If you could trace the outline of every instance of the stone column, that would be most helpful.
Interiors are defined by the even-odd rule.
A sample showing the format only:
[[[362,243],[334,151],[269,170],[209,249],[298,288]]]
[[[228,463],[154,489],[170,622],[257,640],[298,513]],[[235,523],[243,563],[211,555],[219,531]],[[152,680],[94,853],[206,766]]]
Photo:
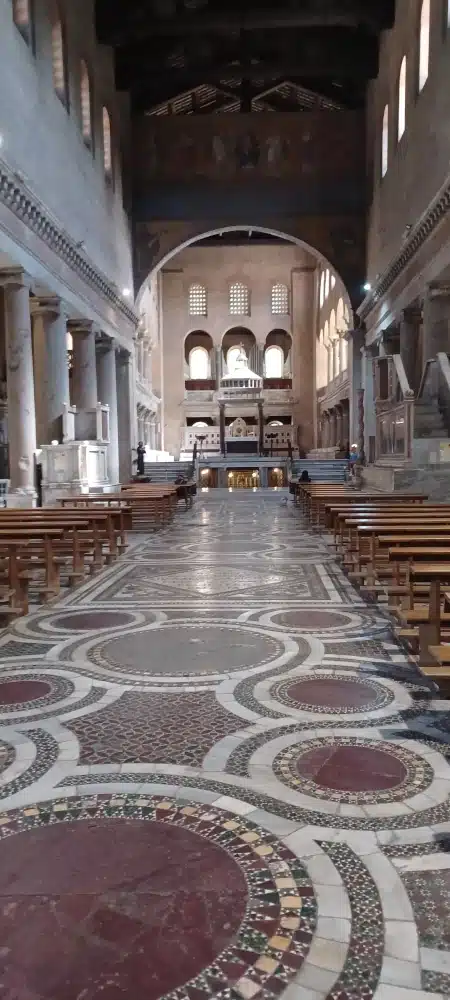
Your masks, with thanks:
[[[375,451],[376,425],[375,400],[373,365],[373,357],[371,349],[363,347],[361,350],[361,376],[362,388],[364,391],[363,399],[364,403],[364,452],[367,458]],[[358,442],[358,435],[353,441]],[[371,448],[371,438],[374,440]]]
[[[331,447],[335,448],[337,443],[337,412],[335,407],[331,411]]]
[[[135,409],[134,387],[130,384],[135,370],[131,360],[131,355],[125,351],[116,354],[117,395],[118,427],[119,461],[120,482],[125,483],[129,481],[133,468],[132,461],[137,455],[132,453],[132,449],[136,447],[137,441],[137,413]]]
[[[215,360],[216,382],[216,386],[218,390],[220,387],[220,382],[222,375],[222,349],[220,346],[215,348]]]
[[[423,365],[428,360],[434,358],[438,352],[448,352],[450,348],[450,286],[429,286],[424,300],[423,311]]]
[[[414,392],[419,388],[416,384],[418,367],[417,362],[417,355],[419,347],[419,337],[422,314],[420,309],[416,307],[412,307],[402,311],[400,322],[400,353],[410,387]],[[422,368],[422,363],[420,363],[420,371]]]
[[[38,446],[42,444],[50,444],[52,440],[63,441],[62,418],[65,406],[70,404],[69,371],[67,341],[67,316],[64,306],[58,298],[42,298],[32,303],[33,327],[33,344],[35,381],[40,390],[36,394],[36,425]]]
[[[114,340],[106,340],[100,344],[97,358],[98,394],[101,403],[109,406],[109,424],[110,442],[108,448],[108,477],[111,484],[116,486],[120,482],[119,467],[119,442],[117,388],[116,355]]]
[[[263,402],[261,399],[258,403],[258,449],[259,455],[263,455],[264,449],[264,413]]]
[[[362,387],[362,361],[361,350],[364,346],[364,332],[360,329],[353,329],[349,335],[349,370],[350,390],[351,394],[350,399],[350,425],[349,429],[350,445],[354,443],[358,443],[358,430],[360,421],[358,399],[358,395]]]
[[[220,402],[219,407],[219,420],[220,442],[220,450],[222,455],[225,456],[226,454],[225,426],[225,404]]]
[[[258,366],[256,370],[257,374],[264,378],[265,373],[264,370],[264,363],[265,345],[258,342],[257,346],[257,350]]]
[[[314,447],[316,403],[315,374],[315,357],[316,295],[316,267],[306,267],[293,270],[292,275],[292,338],[293,344],[292,353],[293,421],[297,428],[297,444],[307,452]]]
[[[336,444],[342,447],[344,443],[343,438],[343,411],[342,404],[338,404],[336,408]]]
[[[10,480],[12,492],[28,496],[31,504],[35,497],[35,467],[36,433],[35,402],[29,284],[24,272],[19,271],[1,275],[6,287],[6,344]]]
[[[73,404],[80,410],[95,410],[98,400],[96,363],[96,353],[95,330],[93,324],[89,321],[69,321],[69,329],[73,338],[73,383],[72,388]]]

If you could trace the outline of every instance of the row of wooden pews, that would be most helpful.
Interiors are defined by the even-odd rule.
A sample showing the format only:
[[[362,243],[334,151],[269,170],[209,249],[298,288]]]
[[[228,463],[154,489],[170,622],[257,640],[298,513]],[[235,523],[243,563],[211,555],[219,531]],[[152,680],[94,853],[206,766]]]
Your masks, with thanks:
[[[344,486],[339,488],[334,484],[302,484],[299,502],[311,525],[332,535],[337,558],[353,583],[360,587],[364,595],[385,602],[394,620],[398,637],[416,657],[420,670],[439,684],[450,679],[450,504],[434,504],[426,502],[426,496],[418,494],[349,494]]]
[[[119,508],[99,508],[87,506],[82,511],[75,504],[62,507],[24,510],[8,509],[0,510],[0,619],[5,626],[12,618],[28,613],[29,601],[49,601],[59,597],[62,586],[74,587],[84,582],[89,575],[97,573],[105,566],[112,564],[127,547],[127,530],[130,512],[126,504]]]
[[[121,487],[120,492],[94,495],[81,494],[77,496],[65,498],[60,501],[62,507],[74,505],[80,510],[95,507],[99,509],[120,509],[125,506],[129,512],[129,528],[135,531],[151,531],[164,527],[170,523],[174,516],[178,501],[177,488],[174,484],[131,484]]]
[[[51,601],[59,596],[63,585],[71,588],[83,583],[88,576],[113,563],[127,547],[127,531],[150,530],[166,526],[173,518],[179,497],[176,484],[132,484],[121,488],[120,492],[105,494],[84,494],[62,498],[58,506],[41,509],[5,509],[0,511],[0,624],[7,625],[14,617],[28,613],[30,599],[34,602]]]

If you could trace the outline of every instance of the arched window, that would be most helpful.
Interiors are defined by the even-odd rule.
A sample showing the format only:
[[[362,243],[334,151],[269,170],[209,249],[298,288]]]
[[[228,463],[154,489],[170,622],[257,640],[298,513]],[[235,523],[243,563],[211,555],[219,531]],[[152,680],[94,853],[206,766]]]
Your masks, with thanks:
[[[210,370],[209,363],[209,356],[207,350],[204,348],[199,346],[191,349],[189,356],[189,377],[193,380],[197,380],[208,379]]]
[[[192,427],[197,428],[207,428],[208,426],[208,424],[204,421],[197,421],[192,424]]]
[[[334,274],[331,274],[331,278],[330,283],[331,290],[334,290],[336,283],[336,278]]]
[[[398,90],[398,140],[400,140],[405,132],[406,124],[406,56],[404,56],[402,61],[399,75]]]
[[[447,29],[450,29],[450,0],[447,0],[446,15],[446,25]]]
[[[240,346],[232,346],[228,351],[226,357],[226,361],[228,372],[230,375],[234,372],[236,365],[236,361],[241,352]]]
[[[423,88],[429,74],[430,35],[430,0],[423,0],[421,8],[419,46],[419,63],[418,86],[419,93]]]
[[[230,286],[229,293],[229,310],[231,315],[239,315],[241,316],[250,314],[250,308],[249,291],[247,286],[240,282],[235,282]]]
[[[324,289],[325,302],[328,298],[330,289],[330,273],[328,269],[327,269],[325,273],[325,291]]]
[[[272,315],[289,315],[289,294],[287,285],[281,283],[277,283],[272,287],[271,300],[271,309]]]
[[[273,427],[282,427],[284,426],[282,421],[278,420],[271,420],[268,425],[268,426]]]
[[[55,8],[55,18],[52,24],[51,38],[52,48],[52,63],[53,83],[55,91],[62,103],[67,107],[68,103],[67,70],[64,31],[62,21],[59,15],[58,8]]]
[[[283,378],[284,360],[283,350],[278,346],[274,345],[267,348],[265,352],[265,374],[266,378]]]
[[[348,342],[345,336],[343,336],[341,344],[341,357],[342,371],[346,371],[348,367]]]
[[[342,332],[345,326],[344,311],[344,305],[343,300],[341,297],[338,302],[336,314],[336,324],[337,330],[340,334]]]
[[[113,179],[112,158],[112,146],[111,123],[109,112],[106,107],[103,107],[102,114],[103,136],[103,150],[104,172],[106,180],[111,184]]]
[[[319,302],[321,307],[323,306],[325,299],[325,272],[323,271],[321,272],[320,285]]]
[[[86,63],[83,59],[81,63],[80,88],[81,118],[81,124],[83,139],[87,146],[91,148],[92,142],[92,120],[91,97],[91,91],[89,74]]]
[[[199,283],[193,283],[189,289],[189,316],[207,316],[207,292],[206,287]]]
[[[27,43],[27,44],[31,44],[33,40],[33,29],[32,14],[30,6],[30,0],[13,0],[12,13],[13,11],[13,21]]]
[[[386,175],[388,167],[389,151],[389,106],[386,104],[383,115],[382,126],[381,160],[381,176],[383,177]]]

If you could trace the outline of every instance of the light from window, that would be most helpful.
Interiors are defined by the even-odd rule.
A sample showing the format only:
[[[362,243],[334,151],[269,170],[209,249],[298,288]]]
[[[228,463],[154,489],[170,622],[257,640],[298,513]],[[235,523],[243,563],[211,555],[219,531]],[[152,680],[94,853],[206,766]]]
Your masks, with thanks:
[[[324,330],[324,336],[323,340],[325,345],[328,345],[329,339],[329,324],[328,319],[325,323]]]
[[[450,28],[450,0],[447,0],[447,14],[446,19],[447,23],[447,27]]]
[[[277,283],[272,287],[271,302],[271,309],[272,315],[289,315],[289,297],[288,288],[285,284]]]
[[[67,88],[66,65],[64,39],[62,23],[60,19],[53,21],[51,38],[52,48],[52,61],[53,83],[56,94],[64,105],[67,105]]]
[[[240,347],[234,346],[229,349],[227,353],[226,360],[227,367],[229,376],[233,374],[236,368],[236,362],[238,357],[241,353]]]
[[[382,125],[382,135],[381,158],[381,174],[383,178],[386,175],[388,167],[389,147],[389,108],[387,104],[384,109]]]
[[[330,283],[331,289],[332,291],[335,287],[336,283],[336,278],[334,274],[332,274]]]
[[[430,0],[423,0],[421,10],[419,48],[419,73],[418,86],[419,92],[422,90],[428,77],[429,73],[430,34]]]
[[[330,289],[330,273],[328,269],[327,269],[325,273],[325,291],[324,289],[325,302],[328,298]]]
[[[106,107],[103,107],[102,115],[103,131],[103,149],[104,171],[106,179],[111,182],[112,180],[112,149],[111,126],[111,122],[109,113]]]
[[[91,92],[89,75],[86,63],[82,59],[81,64],[80,98],[81,100],[81,120],[83,140],[87,146],[91,146],[92,142],[92,128],[91,105]]]
[[[320,295],[319,297],[320,307],[322,307],[324,303],[325,299],[325,273],[326,272],[322,271],[320,281]]]
[[[193,283],[189,289],[189,316],[207,316],[207,294],[206,287],[198,283]]]
[[[265,352],[265,374],[266,378],[283,378],[284,360],[283,350],[279,347],[274,345],[267,348]]]
[[[404,56],[401,64],[398,87],[398,139],[399,141],[405,132],[406,124],[406,56]]]
[[[189,355],[189,377],[193,380],[209,379],[209,356],[207,350],[204,348],[199,346],[192,349]]]
[[[30,44],[31,40],[32,22],[30,6],[30,0],[13,0],[13,19],[14,23],[28,44]]]
[[[250,314],[249,290],[247,286],[237,281],[230,286],[229,297],[229,310],[231,315],[237,315],[241,316]]]

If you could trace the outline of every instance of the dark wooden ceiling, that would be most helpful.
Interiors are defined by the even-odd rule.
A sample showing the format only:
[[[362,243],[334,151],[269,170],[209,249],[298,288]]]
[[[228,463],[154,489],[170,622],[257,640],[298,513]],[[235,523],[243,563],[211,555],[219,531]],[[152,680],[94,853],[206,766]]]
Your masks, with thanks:
[[[226,111],[303,110],[309,107],[349,108],[363,107],[368,80],[377,75],[380,32],[392,26],[395,14],[395,0],[97,0],[97,28],[99,41],[116,49],[116,79],[118,88],[131,91],[134,110],[140,112],[195,114]]]

